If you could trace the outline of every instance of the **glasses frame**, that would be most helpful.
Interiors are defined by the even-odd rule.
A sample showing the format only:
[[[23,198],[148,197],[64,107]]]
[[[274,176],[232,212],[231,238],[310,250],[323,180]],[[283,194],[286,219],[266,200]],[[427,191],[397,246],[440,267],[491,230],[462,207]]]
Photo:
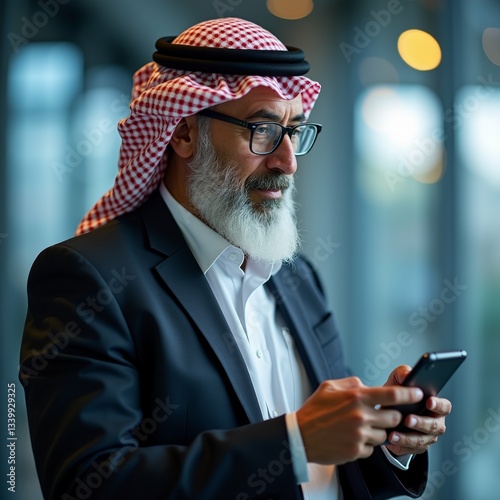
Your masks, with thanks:
[[[308,153],[313,147],[322,128],[322,124],[307,122],[288,127],[276,122],[270,121],[248,122],[226,115],[210,109],[205,109],[198,112],[197,114],[229,123],[243,127],[250,130],[249,149],[253,154],[263,156],[271,154],[279,147],[286,134],[291,138],[295,129],[305,125],[315,127],[316,131],[316,134],[309,148],[305,152],[297,153],[294,152],[295,156],[302,156]],[[279,126],[281,129],[281,136],[273,148],[267,152],[255,152],[252,147],[255,130],[260,126],[270,124]]]

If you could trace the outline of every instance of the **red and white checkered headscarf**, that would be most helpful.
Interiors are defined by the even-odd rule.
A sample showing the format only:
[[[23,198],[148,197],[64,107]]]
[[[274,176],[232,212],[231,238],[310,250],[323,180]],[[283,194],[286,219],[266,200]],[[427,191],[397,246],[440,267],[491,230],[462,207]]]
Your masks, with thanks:
[[[262,86],[275,90],[281,98],[290,100],[301,94],[304,114],[308,116],[320,92],[320,84],[303,76],[271,77],[220,74],[169,69],[151,61],[134,74],[130,116],[119,122],[118,129],[122,139],[119,161],[119,171],[113,187],[101,198],[87,214],[77,228],[76,235],[86,233],[127,212],[139,207],[161,183],[167,164],[167,157],[164,153],[174,130],[181,119],[194,114],[201,110],[224,102],[241,98],[254,88]],[[235,18],[223,18],[200,23],[190,28],[177,37],[172,43],[201,47],[264,50],[288,50],[274,35],[259,26],[247,21]]]

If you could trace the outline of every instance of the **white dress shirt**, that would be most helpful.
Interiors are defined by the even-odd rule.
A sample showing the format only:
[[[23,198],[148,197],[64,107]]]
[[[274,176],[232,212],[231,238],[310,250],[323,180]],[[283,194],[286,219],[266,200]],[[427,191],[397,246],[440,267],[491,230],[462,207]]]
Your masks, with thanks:
[[[343,500],[335,467],[308,463],[295,413],[312,392],[310,384],[293,338],[277,308],[274,296],[262,285],[281,268],[281,262],[267,264],[248,259],[244,271],[240,268],[244,260],[244,253],[188,211],[174,199],[165,186],[161,183],[160,192],[187,242],[197,262],[211,287],[247,367],[264,419],[285,415],[293,466],[297,482],[301,484],[306,500]],[[408,468],[395,460],[387,453],[388,458],[400,468]]]

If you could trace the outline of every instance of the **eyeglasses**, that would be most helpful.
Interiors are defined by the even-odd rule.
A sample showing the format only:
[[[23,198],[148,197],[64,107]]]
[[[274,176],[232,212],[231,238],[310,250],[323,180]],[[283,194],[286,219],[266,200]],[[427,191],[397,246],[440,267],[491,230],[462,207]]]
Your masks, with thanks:
[[[209,109],[205,109],[198,112],[198,114],[204,116],[241,126],[250,130],[250,138],[249,143],[250,151],[257,155],[268,155],[275,151],[280,145],[285,135],[290,137],[295,156],[300,156],[304,155],[310,151],[322,129],[322,125],[315,123],[304,123],[289,127],[284,126],[279,123],[273,122],[257,122],[251,123],[237,119]]]

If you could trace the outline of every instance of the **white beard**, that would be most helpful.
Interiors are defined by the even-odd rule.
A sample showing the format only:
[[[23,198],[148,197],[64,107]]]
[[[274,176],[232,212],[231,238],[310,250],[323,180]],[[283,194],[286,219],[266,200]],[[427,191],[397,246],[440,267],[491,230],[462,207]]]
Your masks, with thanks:
[[[271,174],[264,176],[250,176],[243,187],[238,176],[239,167],[219,158],[210,140],[209,119],[199,118],[199,130],[196,153],[189,165],[191,170],[188,182],[188,193],[190,201],[197,212],[196,215],[231,243],[242,250],[247,256],[255,260],[271,263],[277,261],[288,261],[292,260],[299,246],[299,236],[295,218],[295,205],[293,199],[294,184],[292,175]],[[249,191],[257,186],[261,189],[282,189],[282,198],[261,201],[257,206],[249,198]]]

